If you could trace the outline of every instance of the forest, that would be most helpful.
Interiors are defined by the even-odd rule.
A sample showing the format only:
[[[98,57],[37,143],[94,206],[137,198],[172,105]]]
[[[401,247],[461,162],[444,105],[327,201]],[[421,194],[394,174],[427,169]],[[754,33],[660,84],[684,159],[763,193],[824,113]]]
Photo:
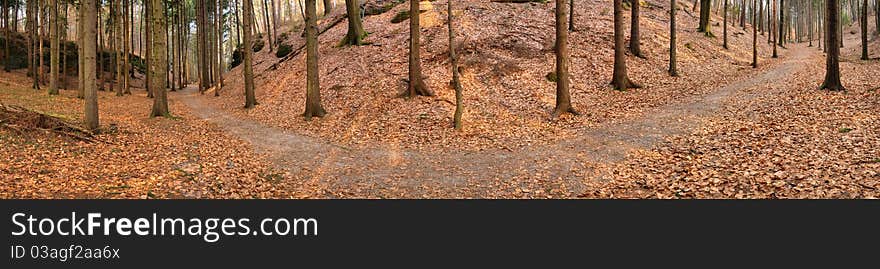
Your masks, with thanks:
[[[880,0],[422,0],[2,0],[0,55],[0,198],[588,198],[880,198]]]

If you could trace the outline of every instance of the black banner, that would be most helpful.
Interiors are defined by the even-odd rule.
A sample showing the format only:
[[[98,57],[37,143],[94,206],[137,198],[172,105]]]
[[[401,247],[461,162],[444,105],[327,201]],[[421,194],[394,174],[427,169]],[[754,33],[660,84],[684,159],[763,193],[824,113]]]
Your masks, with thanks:
[[[846,263],[861,268],[876,266],[880,240],[880,201],[618,201],[596,200],[567,201],[549,200],[138,200],[3,200],[5,243],[7,268],[114,268],[137,267],[180,268],[235,267],[252,268],[265,265],[282,265],[286,267],[405,267],[526,267],[549,268],[583,266],[600,262],[617,267],[688,264],[698,260],[712,260],[724,264],[734,262],[745,265],[767,258],[788,265],[813,262],[834,257],[835,269]]]

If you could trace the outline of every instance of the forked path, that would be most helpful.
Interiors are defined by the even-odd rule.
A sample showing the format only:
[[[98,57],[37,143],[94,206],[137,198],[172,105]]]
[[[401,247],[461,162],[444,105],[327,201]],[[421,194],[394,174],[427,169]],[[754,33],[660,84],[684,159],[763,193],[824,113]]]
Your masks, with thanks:
[[[505,197],[579,194],[584,187],[584,182],[592,177],[602,177],[601,173],[594,171],[597,164],[608,164],[622,160],[630,150],[649,148],[671,135],[684,134],[697,128],[703,119],[719,112],[726,102],[736,98],[751,98],[741,90],[772,83],[784,83],[785,78],[807,65],[802,63],[815,58],[816,50],[795,46],[787,53],[786,59],[763,72],[718,88],[710,94],[688,98],[677,103],[647,111],[642,117],[599,127],[574,138],[548,145],[540,145],[514,150],[490,150],[473,152],[432,153],[386,146],[351,149],[249,120],[239,118],[206,103],[194,89],[173,96],[189,106],[195,115],[209,121],[252,145],[259,152],[266,154],[277,167],[290,173],[295,179],[281,184],[295,193],[311,192],[310,196],[329,197]]]

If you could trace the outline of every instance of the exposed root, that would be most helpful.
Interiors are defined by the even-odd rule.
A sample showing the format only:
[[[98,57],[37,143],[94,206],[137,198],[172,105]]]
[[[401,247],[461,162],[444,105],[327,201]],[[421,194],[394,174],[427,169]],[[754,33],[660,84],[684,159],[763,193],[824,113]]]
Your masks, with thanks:
[[[11,130],[21,134],[36,131],[40,131],[49,132],[81,141],[90,142],[104,142],[95,138],[94,133],[60,118],[43,113],[31,110],[20,106],[0,104],[0,128]]]

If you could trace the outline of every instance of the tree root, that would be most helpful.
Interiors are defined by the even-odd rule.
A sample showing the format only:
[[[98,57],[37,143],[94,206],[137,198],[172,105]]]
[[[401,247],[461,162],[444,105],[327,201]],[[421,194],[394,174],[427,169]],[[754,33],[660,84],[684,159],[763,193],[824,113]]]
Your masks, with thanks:
[[[11,130],[21,134],[34,131],[41,131],[48,132],[86,142],[99,142],[110,143],[96,138],[93,132],[54,116],[28,109],[20,106],[0,104],[0,128]]]

